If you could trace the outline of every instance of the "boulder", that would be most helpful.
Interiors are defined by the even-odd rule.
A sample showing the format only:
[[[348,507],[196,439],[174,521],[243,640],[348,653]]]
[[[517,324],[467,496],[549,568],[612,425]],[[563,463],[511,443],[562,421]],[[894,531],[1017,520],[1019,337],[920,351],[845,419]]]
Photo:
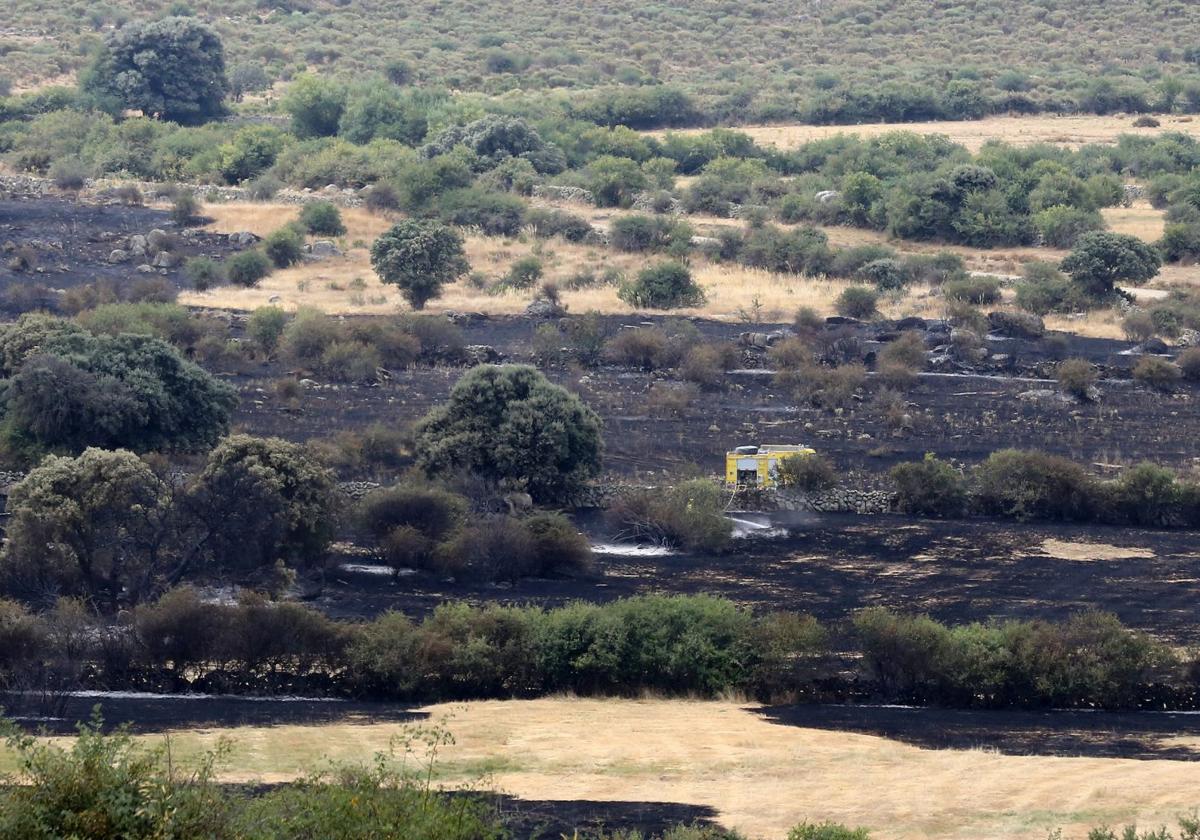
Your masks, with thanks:
[[[130,260],[131,256],[128,251],[121,249],[115,249],[108,255],[108,262],[112,264],[117,264],[126,262]]]
[[[469,363],[474,364],[494,364],[503,361],[504,355],[489,345],[468,345],[463,348],[463,353]]]
[[[825,204],[835,200],[841,197],[841,192],[834,190],[824,190],[816,193],[815,198],[820,204]]]
[[[1045,333],[1045,324],[1041,317],[1030,313],[1014,313],[998,311],[993,311],[988,314],[989,329],[996,334],[1012,338],[1035,339],[1041,338]]]
[[[1178,346],[1183,347],[1191,347],[1200,346],[1200,330],[1186,328],[1181,331],[1177,341]]]
[[[159,251],[154,258],[152,266],[156,268],[165,269],[174,268],[178,263],[178,259],[177,255],[169,251]]]
[[[131,235],[128,242],[128,250],[135,254],[141,255],[146,253],[149,247],[147,237],[139,234]]]
[[[259,241],[259,237],[252,233],[247,231],[232,233],[228,235],[228,241],[236,247],[242,248],[251,247]]]
[[[154,268],[148,264],[142,264],[136,267],[136,271],[145,274],[154,272]]]
[[[910,316],[897,320],[894,327],[898,331],[925,330],[927,327],[927,321],[923,318],[916,316]]]
[[[171,243],[171,236],[161,229],[153,229],[146,237],[147,247],[150,252],[155,252],[168,249]]]
[[[1133,349],[1133,353],[1148,355],[1166,355],[1169,349],[1163,340],[1156,337],[1152,337]]]
[[[316,240],[308,246],[308,250],[312,257],[319,259],[336,256],[340,256],[341,252],[331,240]]]
[[[526,308],[525,313],[528,317],[537,318],[553,318],[560,317],[565,313],[560,305],[544,298],[537,298],[530,303]]]

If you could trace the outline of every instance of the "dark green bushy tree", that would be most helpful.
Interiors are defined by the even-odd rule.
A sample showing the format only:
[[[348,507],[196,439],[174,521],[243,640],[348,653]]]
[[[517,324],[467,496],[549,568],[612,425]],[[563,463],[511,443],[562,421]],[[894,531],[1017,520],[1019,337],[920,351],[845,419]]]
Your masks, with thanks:
[[[429,472],[452,474],[459,469],[495,482],[508,482],[529,492],[538,501],[563,500],[599,471],[602,444],[600,418],[577,397],[549,381],[532,366],[479,366],[469,371],[456,383],[446,403],[432,411],[416,429],[417,462]]]
[[[117,113],[125,109],[141,110],[145,114],[185,124],[200,124],[221,115],[229,84],[226,78],[224,49],[218,35],[209,27],[192,18],[170,17],[161,20],[124,26],[109,39],[82,80],[82,87],[106,109]]]
[[[384,282],[398,286],[402,294],[414,309],[422,309],[427,301],[438,296],[444,284],[455,280],[467,272],[470,267],[465,257],[462,238],[456,231],[436,221],[410,219],[398,223],[374,241],[371,250],[372,266]]]
[[[174,347],[153,337],[126,334],[115,337],[67,334],[46,341],[38,355],[27,358],[9,382],[5,398],[5,426],[10,439],[46,448],[78,452],[88,446],[125,447],[140,451],[163,449],[192,450],[206,449],[227,431],[236,396],[233,389],[182,357]]]
[[[1134,236],[1104,232],[1089,232],[1078,237],[1074,250],[1062,262],[1061,267],[1090,298],[1101,299],[1111,295],[1117,283],[1140,285],[1156,275],[1161,265],[1161,260],[1155,249]]]

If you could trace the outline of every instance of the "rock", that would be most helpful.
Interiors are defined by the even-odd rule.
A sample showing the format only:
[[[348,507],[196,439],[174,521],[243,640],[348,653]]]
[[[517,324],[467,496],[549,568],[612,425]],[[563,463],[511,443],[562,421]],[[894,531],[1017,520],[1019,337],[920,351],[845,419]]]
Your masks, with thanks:
[[[514,515],[527,512],[533,510],[533,500],[530,494],[522,492],[514,492],[504,495],[503,500],[509,510],[510,515]]]
[[[1000,335],[1013,338],[1037,339],[1045,335],[1045,324],[1041,317],[1030,313],[1014,313],[998,311],[988,313],[988,322],[990,330]]]
[[[1150,355],[1166,355],[1169,349],[1163,340],[1156,337],[1152,337],[1133,349],[1134,353]]]
[[[1181,347],[1191,347],[1200,346],[1200,330],[1186,328],[1181,331],[1176,344]]]
[[[282,298],[278,295],[273,295],[268,299],[268,303],[273,305],[281,302]]]
[[[108,262],[112,264],[117,264],[129,261],[131,257],[128,251],[120,249],[115,249],[108,255]]]
[[[1069,404],[1073,402],[1072,398],[1058,391],[1051,389],[1034,389],[1017,394],[1017,399],[1025,402],[1061,404]]]
[[[157,252],[161,250],[169,249],[171,242],[171,236],[161,229],[153,229],[146,237],[147,247],[150,252]]]
[[[139,234],[131,235],[128,241],[128,249],[135,254],[143,254],[147,252],[149,245],[147,237]]]
[[[577,187],[550,185],[541,184],[533,187],[531,193],[532,197],[538,198],[594,204],[594,196],[591,191]]]
[[[494,364],[503,361],[504,355],[490,345],[468,345],[463,348],[463,353],[467,360],[472,364]]]
[[[449,310],[443,313],[447,319],[453,323],[459,325],[468,324],[474,322],[488,320],[487,314],[476,312],[461,312]]]
[[[738,341],[740,346],[758,349],[767,349],[770,345],[770,339],[769,334],[760,332],[746,332],[739,335]]]
[[[154,269],[151,265],[147,264],[142,264],[136,267],[136,271],[140,273],[153,273]]]
[[[247,231],[233,233],[228,235],[228,241],[235,246],[241,248],[251,247],[259,241],[259,237],[252,233]]]
[[[816,193],[814,197],[820,204],[825,204],[835,200],[841,197],[841,192],[834,190],[824,190]]]
[[[341,252],[331,240],[318,240],[310,244],[307,249],[314,258],[321,259],[336,256],[341,256]]]
[[[825,320],[826,325],[839,326],[859,326],[863,323],[860,320],[844,316],[828,316]]]
[[[156,268],[167,269],[175,267],[178,263],[178,256],[169,251],[159,251],[156,255],[153,261],[152,266]]]
[[[525,313],[528,317],[537,318],[553,318],[560,317],[565,313],[560,305],[544,298],[537,298],[530,303],[525,309]]]
[[[721,240],[714,237],[702,236],[696,235],[691,237],[689,241],[691,246],[703,250],[715,252],[721,248]]]
[[[317,387],[318,383],[313,380],[305,378],[306,379],[300,379],[298,384],[303,387],[310,388]]]

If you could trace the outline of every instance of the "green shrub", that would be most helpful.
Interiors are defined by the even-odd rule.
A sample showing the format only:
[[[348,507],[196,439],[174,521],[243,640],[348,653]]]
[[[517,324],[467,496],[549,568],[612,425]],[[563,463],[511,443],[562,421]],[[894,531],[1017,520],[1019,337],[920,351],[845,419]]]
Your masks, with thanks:
[[[1132,373],[1134,380],[1160,392],[1172,392],[1182,377],[1182,372],[1180,367],[1166,359],[1156,356],[1142,356],[1135,365]]]
[[[909,278],[900,262],[894,259],[886,258],[872,261],[859,268],[855,274],[855,278],[867,282],[880,291],[896,291],[904,288],[909,283]]]
[[[330,343],[322,353],[317,367],[322,374],[336,381],[359,383],[375,381],[382,362],[379,350],[360,341],[338,339]]]
[[[679,367],[679,374],[682,379],[705,389],[718,389],[723,383],[727,372],[737,363],[738,355],[734,347],[727,344],[700,344],[688,349]]]
[[[616,500],[608,512],[610,520],[626,534],[640,540],[683,547],[689,550],[712,552],[724,550],[732,535],[732,522],[724,516],[724,502],[722,490],[708,480],[696,479],[666,490],[650,491],[628,495]]]
[[[182,192],[173,201],[170,213],[172,221],[180,227],[186,227],[195,221],[200,211],[200,203],[191,192]]]
[[[794,488],[807,493],[818,493],[834,487],[837,482],[837,472],[829,461],[818,454],[795,454],[779,461],[777,481],[781,487]]]
[[[436,201],[437,216],[445,223],[462,227],[478,228],[486,236],[515,236],[519,234],[523,225],[526,204],[517,196],[471,188],[448,191]]]
[[[683,307],[701,307],[706,299],[704,293],[695,283],[687,266],[677,262],[665,262],[649,266],[641,270],[634,282],[622,284],[618,292],[620,299],[637,308],[669,309]]]
[[[948,280],[942,286],[943,294],[947,300],[958,301],[977,305],[997,304],[1001,298],[1000,288],[1002,283],[999,278],[983,276],[969,276],[964,278]]]
[[[304,243],[302,235],[293,226],[285,226],[274,231],[265,238],[262,247],[265,254],[276,268],[286,268],[300,262],[303,258],[304,252]]]
[[[1041,210],[1034,215],[1033,224],[1047,246],[1054,248],[1072,249],[1081,236],[1089,232],[1103,230],[1104,222],[1098,210],[1056,205]]]
[[[652,371],[672,366],[674,359],[668,336],[660,329],[652,327],[638,327],[633,329],[623,329],[605,345],[604,354],[608,360],[615,364],[647,371]]]
[[[188,259],[184,266],[184,275],[196,291],[205,291],[214,286],[221,285],[225,279],[224,271],[220,263],[209,257],[199,256]]]
[[[341,213],[337,206],[330,202],[319,201],[310,203],[304,205],[299,216],[299,223],[309,234],[329,236],[340,236],[346,234],[346,228],[342,220]]]
[[[949,518],[960,516],[966,511],[968,498],[966,481],[961,473],[950,464],[938,459],[928,452],[922,461],[896,465],[888,472],[897,492],[896,507],[902,512],[917,515]]]
[[[288,322],[288,317],[282,309],[274,306],[263,306],[255,309],[247,319],[246,328],[247,335],[265,352],[269,354],[273,352],[278,345]]]
[[[1128,314],[1122,321],[1122,330],[1128,340],[1141,343],[1151,338],[1157,333],[1157,327],[1149,313],[1141,311],[1136,311]]]
[[[995,452],[975,469],[973,475],[976,491],[976,503],[982,513],[1025,519],[1035,518],[1069,520],[1086,520],[1094,513],[1094,482],[1079,466],[1064,458],[1039,452],[1009,449]]]
[[[229,281],[239,286],[250,287],[255,285],[262,279],[271,273],[272,262],[261,250],[247,250],[234,255],[226,261],[226,274]]]
[[[544,271],[543,264],[540,258],[531,255],[518,259],[510,268],[505,279],[505,285],[512,288],[521,289],[528,289],[533,287],[543,275]]]
[[[849,286],[841,292],[835,302],[835,308],[839,315],[860,320],[867,320],[873,318],[877,313],[878,293],[872,289],[864,286]]]
[[[1022,280],[1015,286],[1015,300],[1019,307],[1034,314],[1043,315],[1053,312],[1070,312],[1085,311],[1095,306],[1083,292],[1055,267],[1049,263],[1033,262],[1025,266]]]
[[[893,341],[889,342],[878,354],[878,361],[881,366],[892,365],[900,365],[913,370],[919,370],[924,367],[927,356],[923,335],[916,331],[906,331]]]

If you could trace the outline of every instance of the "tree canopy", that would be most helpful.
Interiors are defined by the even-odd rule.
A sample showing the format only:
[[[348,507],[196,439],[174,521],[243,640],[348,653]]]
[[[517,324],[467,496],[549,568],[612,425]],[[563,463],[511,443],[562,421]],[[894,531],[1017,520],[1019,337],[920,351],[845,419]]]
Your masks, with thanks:
[[[452,473],[456,470],[467,471],[488,480],[525,490],[541,503],[565,500],[600,469],[602,443],[600,418],[576,396],[554,384],[532,366],[507,365],[474,367],[455,384],[446,403],[432,411],[417,427],[415,445],[418,463],[430,473]]]
[[[217,32],[193,18],[170,17],[152,22],[125,25],[108,39],[84,77],[82,86],[107,110],[116,113],[126,109],[139,110],[145,114],[187,125],[200,124],[221,115],[230,87],[226,77],[224,48]]]
[[[374,241],[371,250],[371,263],[383,282],[397,285],[405,298],[414,309],[421,309],[427,301],[438,296],[444,284],[456,280],[469,270],[461,236],[451,228],[437,221],[409,219],[399,222]]]

